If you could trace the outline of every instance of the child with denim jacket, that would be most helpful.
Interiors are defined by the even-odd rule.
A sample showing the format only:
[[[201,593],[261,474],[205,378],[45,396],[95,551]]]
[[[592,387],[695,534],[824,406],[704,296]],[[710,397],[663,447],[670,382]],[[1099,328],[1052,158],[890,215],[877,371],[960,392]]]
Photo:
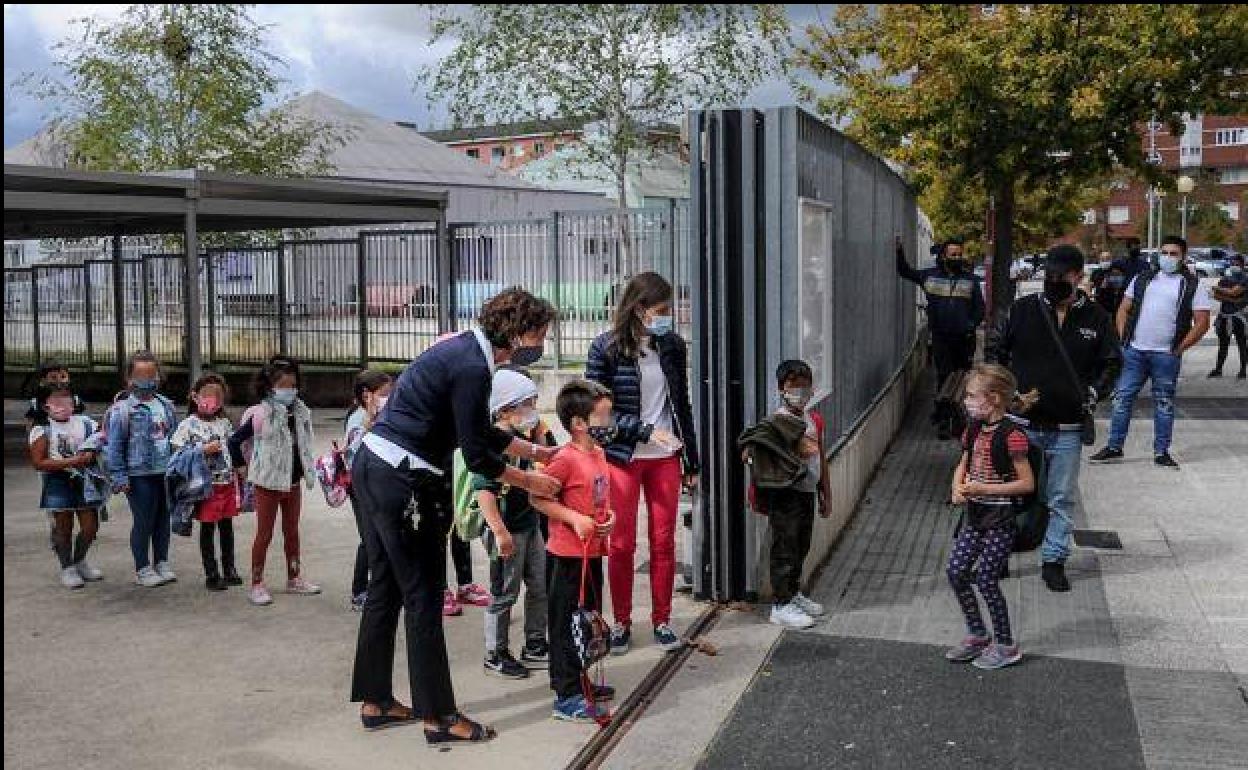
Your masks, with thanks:
[[[105,454],[114,492],[126,494],[133,517],[130,545],[135,564],[137,585],[153,587],[177,580],[169,559],[170,517],[164,478],[171,452],[170,439],[178,423],[172,402],[157,392],[162,378],[158,360],[150,351],[140,351],[130,357],[125,368],[129,392],[109,409],[106,425],[108,437]]]

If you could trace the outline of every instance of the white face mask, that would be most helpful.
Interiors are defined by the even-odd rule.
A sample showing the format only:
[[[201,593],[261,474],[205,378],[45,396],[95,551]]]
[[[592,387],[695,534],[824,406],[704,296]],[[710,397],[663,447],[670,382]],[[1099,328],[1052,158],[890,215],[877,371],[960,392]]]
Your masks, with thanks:
[[[374,399],[373,414],[379,414],[383,410],[388,400],[388,395]]]
[[[980,420],[988,420],[992,415],[993,410],[991,404],[988,399],[972,399],[968,397],[964,399],[963,405],[967,414],[971,419]]]
[[[516,420],[513,424],[516,429],[525,434],[529,433],[538,425],[540,418],[536,410],[532,410],[525,413]]]
[[[1159,258],[1159,265],[1162,271],[1168,274],[1173,274],[1178,272],[1181,262],[1180,258],[1175,256],[1163,254]]]

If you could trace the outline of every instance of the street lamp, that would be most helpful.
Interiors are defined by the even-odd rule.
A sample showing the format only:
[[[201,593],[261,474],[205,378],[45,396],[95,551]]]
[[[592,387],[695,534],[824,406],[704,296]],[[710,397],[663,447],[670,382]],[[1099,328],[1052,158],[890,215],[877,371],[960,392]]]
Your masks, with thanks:
[[[1160,249],[1162,239],[1165,237],[1164,228],[1164,200],[1166,193],[1164,188],[1158,187],[1155,192],[1155,199],[1157,203],[1157,210],[1156,233],[1155,248]]]
[[[1181,235],[1185,240],[1187,236],[1186,228],[1187,222],[1187,196],[1194,190],[1195,184],[1194,180],[1189,176],[1184,175],[1179,178],[1176,183],[1176,190],[1183,196],[1182,200],[1181,223]]]

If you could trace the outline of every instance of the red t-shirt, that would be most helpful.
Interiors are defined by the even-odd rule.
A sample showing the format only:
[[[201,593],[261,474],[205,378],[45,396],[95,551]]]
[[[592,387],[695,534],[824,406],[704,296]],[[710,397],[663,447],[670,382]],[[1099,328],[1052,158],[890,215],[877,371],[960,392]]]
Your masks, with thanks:
[[[609,471],[604,451],[598,446],[587,452],[572,443],[562,448],[542,472],[560,481],[562,487],[557,499],[564,506],[583,515],[591,516],[598,522],[605,522],[609,517]],[[549,525],[549,538],[546,549],[553,555],[565,557],[581,557],[584,553],[584,544],[573,529],[567,523],[551,519]],[[593,536],[589,545],[589,557],[606,556],[605,537]]]
[[[993,465],[991,448],[995,430],[1011,430],[1006,439],[1006,447],[1011,460],[1016,460],[1026,458],[1029,446],[1026,434],[1020,429],[1013,427],[1003,421],[994,426],[985,425],[974,439],[967,472],[967,480],[985,483],[1002,483],[1007,481]],[[981,495],[970,497],[971,501],[987,505],[1012,506],[1013,498],[1008,495]],[[963,438],[964,444],[971,439],[968,428]]]

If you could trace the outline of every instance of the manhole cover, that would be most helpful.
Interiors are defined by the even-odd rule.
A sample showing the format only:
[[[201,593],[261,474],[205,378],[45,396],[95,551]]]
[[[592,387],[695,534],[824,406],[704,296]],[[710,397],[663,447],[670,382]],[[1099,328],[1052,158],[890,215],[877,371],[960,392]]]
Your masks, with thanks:
[[[1075,544],[1081,547],[1122,550],[1123,546],[1118,533],[1108,530],[1076,530],[1073,532]]]

